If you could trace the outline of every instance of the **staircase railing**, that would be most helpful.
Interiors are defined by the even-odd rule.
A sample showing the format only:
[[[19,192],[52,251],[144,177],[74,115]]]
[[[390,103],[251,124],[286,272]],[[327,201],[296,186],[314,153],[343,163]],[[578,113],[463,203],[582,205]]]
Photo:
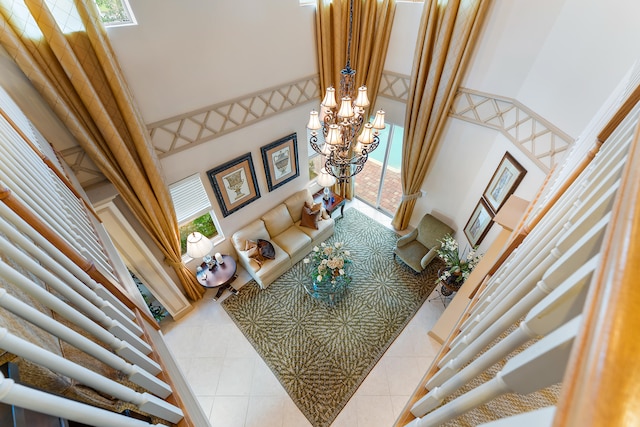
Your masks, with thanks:
[[[129,294],[127,289],[136,288],[131,279],[117,272],[122,270],[110,255],[115,253],[94,212],[66,177],[64,169],[51,148],[30,124],[6,93],[0,90],[0,360],[16,362],[27,367],[21,376],[22,384],[0,375],[0,402],[94,426],[193,426],[191,419],[180,407],[181,398],[177,395],[149,336],[159,328],[139,295]],[[116,413],[121,411],[138,413],[138,419]],[[65,385],[60,389],[55,388],[58,383]],[[42,375],[30,375],[35,371]]]
[[[635,389],[640,380],[640,369],[634,361],[640,346],[634,336],[640,323],[640,291],[633,285],[640,256],[640,141],[640,87],[637,82],[638,73],[634,73],[615,99],[616,111],[607,106],[577,141],[578,145],[548,181],[500,259],[489,273],[424,378],[423,383],[395,426],[506,426],[510,425],[565,426],[632,425],[637,421],[639,402]]]

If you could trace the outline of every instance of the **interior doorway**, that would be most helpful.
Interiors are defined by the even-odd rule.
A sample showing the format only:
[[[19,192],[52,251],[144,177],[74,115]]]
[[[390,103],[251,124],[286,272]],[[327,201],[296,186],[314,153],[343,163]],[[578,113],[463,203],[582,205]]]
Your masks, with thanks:
[[[387,123],[386,127],[380,133],[380,145],[371,153],[361,172],[355,176],[355,196],[362,201],[391,216],[395,214],[402,198],[401,177],[400,173],[402,160],[403,126]]]

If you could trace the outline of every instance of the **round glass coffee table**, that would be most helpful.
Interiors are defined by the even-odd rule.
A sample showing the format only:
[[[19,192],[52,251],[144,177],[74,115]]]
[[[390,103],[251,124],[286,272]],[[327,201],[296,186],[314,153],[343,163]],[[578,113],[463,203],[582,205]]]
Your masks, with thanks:
[[[212,268],[208,268],[206,264],[202,266],[203,270],[196,275],[198,281],[204,288],[218,288],[214,300],[218,299],[227,288],[234,294],[238,294],[238,291],[230,285],[236,277],[237,267],[236,261],[229,255],[222,255],[223,263],[221,264],[216,263]]]

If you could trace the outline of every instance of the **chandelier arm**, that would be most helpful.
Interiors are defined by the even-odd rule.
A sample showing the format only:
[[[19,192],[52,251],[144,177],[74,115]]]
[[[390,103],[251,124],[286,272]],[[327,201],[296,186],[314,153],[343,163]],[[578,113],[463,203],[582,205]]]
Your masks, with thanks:
[[[318,142],[318,140],[317,135],[312,134],[310,137],[309,142],[311,146],[314,150],[315,151],[320,154],[323,154],[321,149],[317,142]]]
[[[368,157],[368,154],[374,151],[379,145],[380,140],[378,135],[374,135],[374,137],[372,143],[362,150],[363,156],[365,153]]]

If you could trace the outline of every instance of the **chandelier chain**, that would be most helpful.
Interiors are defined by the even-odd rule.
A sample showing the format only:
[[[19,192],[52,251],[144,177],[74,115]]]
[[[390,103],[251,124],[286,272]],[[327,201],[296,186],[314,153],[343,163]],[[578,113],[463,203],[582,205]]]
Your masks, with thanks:
[[[350,64],[351,45],[352,41],[353,18],[353,5],[354,0],[350,0],[349,26],[348,35],[347,56],[346,67],[344,67],[348,70],[351,69]]]

